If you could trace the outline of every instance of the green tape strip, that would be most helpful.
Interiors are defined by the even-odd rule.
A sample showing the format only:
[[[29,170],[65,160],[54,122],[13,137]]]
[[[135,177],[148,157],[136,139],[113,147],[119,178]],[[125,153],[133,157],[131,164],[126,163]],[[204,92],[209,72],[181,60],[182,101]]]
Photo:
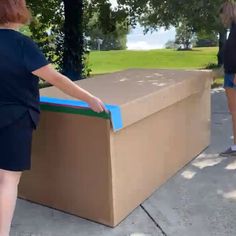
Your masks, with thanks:
[[[107,112],[97,113],[89,109],[81,109],[70,107],[58,106],[54,106],[46,104],[40,104],[40,106],[41,110],[48,111],[57,112],[66,113],[82,115],[87,116],[96,117],[106,119],[111,119],[111,115],[106,113]]]

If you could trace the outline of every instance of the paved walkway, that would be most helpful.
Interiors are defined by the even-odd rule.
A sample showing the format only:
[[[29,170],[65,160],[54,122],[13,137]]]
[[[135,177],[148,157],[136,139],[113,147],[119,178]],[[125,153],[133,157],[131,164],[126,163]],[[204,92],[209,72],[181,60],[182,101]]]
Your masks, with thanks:
[[[12,227],[12,232],[11,236],[131,236],[161,236],[165,235],[170,236],[236,236],[236,158],[227,158],[219,157],[217,153],[227,147],[232,141],[231,126],[230,117],[227,111],[226,100],[223,90],[219,89],[212,90],[212,145],[196,159],[182,170],[162,187],[139,207],[125,220],[116,228],[112,229],[65,213],[22,200],[18,200]]]

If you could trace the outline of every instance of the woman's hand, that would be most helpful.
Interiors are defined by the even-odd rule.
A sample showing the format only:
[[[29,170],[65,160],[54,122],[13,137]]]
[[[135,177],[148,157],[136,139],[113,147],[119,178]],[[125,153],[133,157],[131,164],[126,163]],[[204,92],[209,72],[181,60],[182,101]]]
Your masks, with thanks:
[[[105,107],[104,103],[98,98],[94,96],[90,93],[87,91],[83,89],[74,83],[68,78],[60,73],[54,69],[52,65],[47,65],[37,70],[32,72],[36,76],[40,77],[46,81],[60,89],[63,92],[77,99],[84,101],[89,105],[92,110],[99,113],[104,111],[108,113],[107,109]]]
[[[103,102],[98,98],[94,96],[91,96],[89,100],[87,102],[91,109],[95,112],[100,113],[104,111],[108,113],[108,111],[105,106]]]

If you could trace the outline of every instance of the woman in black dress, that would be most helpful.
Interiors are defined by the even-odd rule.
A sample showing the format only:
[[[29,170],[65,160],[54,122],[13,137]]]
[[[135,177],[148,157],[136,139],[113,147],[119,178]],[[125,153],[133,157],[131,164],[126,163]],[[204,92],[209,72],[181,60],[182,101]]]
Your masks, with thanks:
[[[29,38],[25,36],[18,31],[19,27],[29,22],[30,14],[26,6],[25,0],[1,0],[0,3],[0,236],[9,236],[10,228],[14,212],[16,201],[18,184],[23,170],[30,170],[31,164],[30,160],[32,132],[37,126],[39,118],[39,103],[38,76],[52,84],[67,94],[77,99],[82,100],[88,103],[92,110],[99,112],[107,111],[102,101],[88,92],[76,85],[69,79],[55,70],[48,62],[35,43]]]
[[[234,141],[234,143],[228,149],[219,154],[222,156],[236,156],[236,3],[231,1],[227,1],[220,7],[220,17],[223,24],[225,28],[230,29],[230,33],[225,45],[224,50],[224,73],[225,71],[224,80],[224,86],[227,97],[228,105],[232,118]]]

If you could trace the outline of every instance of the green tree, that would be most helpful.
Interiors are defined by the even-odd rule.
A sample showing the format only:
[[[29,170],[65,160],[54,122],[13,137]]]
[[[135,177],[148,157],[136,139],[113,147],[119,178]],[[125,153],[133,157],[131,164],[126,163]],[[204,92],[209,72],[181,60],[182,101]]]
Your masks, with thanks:
[[[207,32],[201,31],[196,34],[196,47],[209,47],[218,46],[218,36],[216,32],[209,32],[211,33]]]
[[[196,33],[204,29],[207,32],[219,32],[219,51],[218,58],[219,64],[222,64],[222,49],[226,39],[226,30],[224,30],[219,20],[219,9],[220,5],[225,1],[223,0],[191,0],[193,1],[185,0],[168,0],[164,1],[160,0],[118,0],[118,2],[126,11],[130,13],[130,22],[133,24],[138,21],[145,27],[146,31],[152,30],[158,30],[162,25],[168,29],[171,25],[178,27],[179,22],[184,18],[186,22],[193,30]]]
[[[98,48],[99,40],[102,40],[102,43],[100,47],[101,50],[119,50],[126,49],[127,37],[129,30],[128,26],[123,24],[117,23],[116,22],[115,30],[112,32],[108,32],[104,33],[100,28],[98,25],[99,25],[99,21],[96,13],[94,16],[88,21],[85,33],[86,37],[90,39],[89,41],[89,45],[92,50],[97,50]]]
[[[192,41],[194,36],[193,29],[187,25],[185,21],[182,21],[178,27],[176,29],[176,34],[175,43],[179,45],[179,46],[183,46],[184,51],[185,50],[189,50],[191,45],[192,45]]]
[[[61,68],[63,73],[65,74],[73,80],[81,78],[82,71],[83,43],[83,27],[82,23],[83,15],[83,0],[47,0],[46,2],[41,0],[28,0],[28,3],[34,15],[34,19],[30,25],[30,31],[32,32],[32,36],[39,44],[50,61],[57,64],[59,68]]]
[[[84,73],[85,66],[83,66],[83,61],[85,61],[84,40],[84,32],[86,32],[87,24],[89,20],[94,14],[98,14],[98,26],[104,33],[115,32],[118,21],[121,24],[128,24],[125,20],[126,17],[125,12],[118,9],[113,10],[108,0],[88,0],[84,1],[82,0],[28,0],[27,2],[31,9],[34,17],[34,19],[30,25],[30,29],[32,36],[40,45],[50,61],[58,65],[58,68],[61,68],[62,72],[74,80],[80,79],[82,74]]]

